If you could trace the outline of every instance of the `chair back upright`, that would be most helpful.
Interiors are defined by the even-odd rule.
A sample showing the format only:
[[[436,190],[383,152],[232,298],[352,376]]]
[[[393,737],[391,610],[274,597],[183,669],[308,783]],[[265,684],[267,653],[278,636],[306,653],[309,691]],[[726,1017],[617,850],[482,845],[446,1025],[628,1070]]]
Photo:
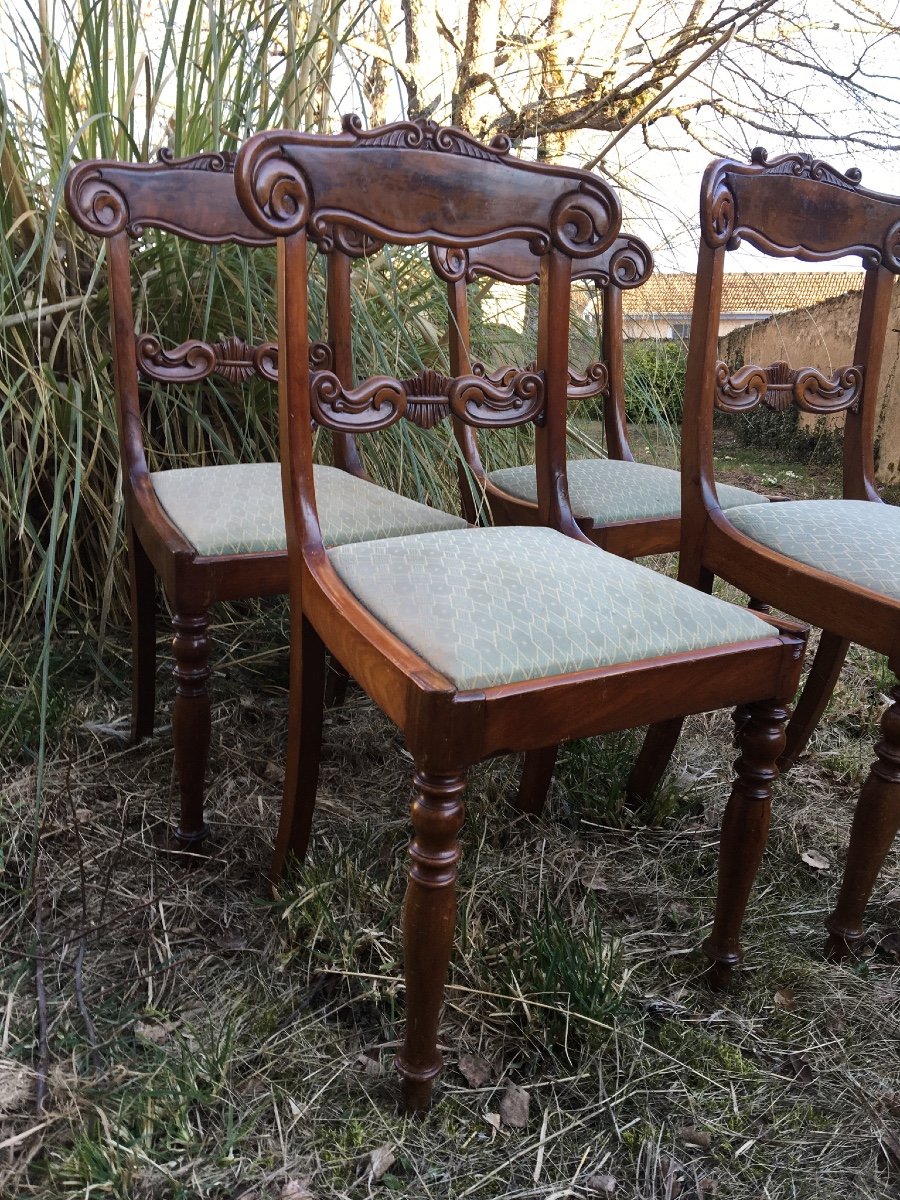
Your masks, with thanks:
[[[770,159],[764,150],[756,149],[749,163],[725,159],[713,160],[703,176],[700,207],[700,246],[686,378],[682,459],[682,549],[695,564],[708,519],[719,520],[721,512],[715,493],[712,447],[713,409],[740,414],[762,405],[776,412],[794,407],[812,414],[844,413],[843,498],[879,501],[874,482],[874,441],[877,397],[894,281],[900,270],[900,200],[861,188],[859,170],[843,172],[806,154],[788,154]],[[828,375],[812,366],[782,363],[745,365],[733,372],[719,359],[718,336],[726,255],[745,241],[765,255],[809,262],[827,262],[847,256],[859,256],[866,271],[852,361]]]
[[[573,261],[572,280],[593,283],[600,297],[602,358],[591,362],[583,372],[568,369],[568,397],[572,401],[604,395],[603,417],[607,456],[616,460],[635,461],[627,439],[624,379],[625,375],[622,292],[642,286],[651,276],[654,264],[651,250],[640,238],[621,234],[609,247],[591,257]],[[452,254],[437,246],[429,247],[433,269],[446,284],[449,315],[448,339],[451,373],[473,369],[470,351],[471,344],[467,286],[481,276],[522,287],[539,283],[540,265],[525,243],[515,240],[491,242]],[[466,465],[459,480],[467,519],[475,521],[479,505],[470,485],[470,475],[483,494],[487,476],[481,460],[474,428],[454,419],[455,433]]]
[[[618,200],[604,180],[580,170],[530,162],[513,157],[504,139],[485,146],[461,131],[424,121],[404,122],[368,131],[353,116],[344,118],[342,132],[331,136],[279,130],[254,135],[240,152],[236,165],[236,189],[244,209],[263,231],[278,238],[280,393],[282,467],[286,478],[288,553],[295,537],[309,562],[323,555],[311,470],[310,419],[337,432],[360,433],[386,428],[405,416],[424,424],[450,412],[464,424],[485,428],[536,423],[540,506],[544,522],[581,539],[569,506],[564,469],[570,292],[573,264],[604,252],[617,237],[621,216]],[[382,244],[437,246],[454,255],[491,241],[522,241],[538,265],[540,289],[537,368],[510,368],[484,375],[466,371],[442,381],[427,369],[414,379],[400,380],[379,374],[350,388],[339,371],[310,369],[307,258],[310,241],[330,255],[339,250],[348,258],[377,250]]]
[[[234,152],[204,153],[177,159],[163,149],[152,163],[128,163],[111,160],[88,160],[74,167],[66,182],[65,197],[70,214],[83,229],[108,241],[109,301],[116,398],[117,427],[127,495],[130,486],[145,487],[144,502],[156,507],[152,491],[144,485],[148,470],[139,392],[142,380],[163,384],[196,384],[215,376],[237,385],[256,378],[277,382],[278,346],[272,341],[247,342],[240,332],[230,332],[216,341],[191,338],[174,345],[163,345],[157,332],[136,330],[134,272],[140,271],[140,259],[134,260],[132,247],[152,228],[207,246],[235,245],[255,250],[274,246],[275,238],[257,227],[242,210],[234,190]],[[316,367],[331,366],[347,336],[340,326],[332,324],[328,342],[314,341],[310,348]],[[334,464],[363,473],[352,435],[336,433],[332,442]],[[340,281],[329,281],[329,305]]]

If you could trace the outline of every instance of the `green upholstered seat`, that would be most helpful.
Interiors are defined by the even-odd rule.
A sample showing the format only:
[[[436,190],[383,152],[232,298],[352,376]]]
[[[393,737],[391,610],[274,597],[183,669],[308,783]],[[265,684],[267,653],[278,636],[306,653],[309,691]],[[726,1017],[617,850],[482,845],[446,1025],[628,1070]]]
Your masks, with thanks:
[[[653,571],[546,528],[503,527],[441,532],[341,546],[328,552],[336,572],[361,603],[419,655],[463,690],[555,675],[770,636],[773,629],[750,612],[701,593]]]
[[[159,503],[201,556],[248,554],[286,549],[280,469],[279,464],[257,463],[167,470],[150,474]],[[433,530],[465,528],[466,522],[461,518],[430,508],[333,467],[317,465],[314,470],[318,510],[325,546],[337,546],[348,542],[391,537]]]
[[[748,506],[728,510],[728,518],[742,533],[765,546],[802,563],[896,600],[900,600],[900,507],[875,502],[846,500],[812,500],[777,503],[766,507]]]
[[[648,464],[607,459],[569,460],[567,467],[570,501],[574,515],[579,518],[590,518],[596,525],[648,518],[679,517],[681,508],[680,475],[677,471]],[[536,470],[533,465],[495,470],[489,474],[490,481],[500,489],[517,498],[537,502]],[[749,490],[728,485],[716,485],[721,507],[766,503],[768,499]]]

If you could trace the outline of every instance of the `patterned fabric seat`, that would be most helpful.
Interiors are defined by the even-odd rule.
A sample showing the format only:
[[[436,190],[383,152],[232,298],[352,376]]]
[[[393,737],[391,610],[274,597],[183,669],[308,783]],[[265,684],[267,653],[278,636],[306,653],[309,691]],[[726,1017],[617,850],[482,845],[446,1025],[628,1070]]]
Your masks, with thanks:
[[[278,463],[251,463],[198,468],[174,469],[150,474],[155,493],[168,515],[202,556],[214,556],[284,550],[286,546],[280,468]],[[428,507],[337,468],[317,465],[314,470],[317,501],[325,546],[333,546],[376,538],[389,538],[419,532],[465,528],[467,523],[461,518]]]
[[[748,611],[693,590],[668,577],[545,528],[503,527],[443,532],[346,545],[330,551],[329,558],[339,576],[362,604],[426,661],[462,689],[479,688],[768,637],[772,628]]]
[[[569,460],[567,467],[570,501],[574,515],[579,518],[588,518],[598,525],[621,521],[680,516],[681,502],[680,474],[674,470],[636,462],[607,459]],[[487,476],[495,486],[517,498],[537,502],[536,470],[532,464],[493,471]],[[716,490],[722,507],[767,503],[767,498],[749,490],[719,483]]]
[[[805,564],[885,596],[900,600],[900,508],[893,505],[851,500],[812,500],[780,503],[764,507],[754,505],[730,509],[727,517],[740,532],[769,548]]]

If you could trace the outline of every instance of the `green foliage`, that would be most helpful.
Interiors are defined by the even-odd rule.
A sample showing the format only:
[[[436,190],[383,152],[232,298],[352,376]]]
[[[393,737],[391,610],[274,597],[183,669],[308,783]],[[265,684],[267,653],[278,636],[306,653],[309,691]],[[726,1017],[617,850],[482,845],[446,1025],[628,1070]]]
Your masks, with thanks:
[[[622,1005],[619,987],[622,973],[619,944],[605,933],[601,919],[589,894],[585,902],[592,907],[575,922],[551,902],[545,904],[540,915],[531,921],[525,937],[518,942],[508,967],[512,992],[539,1003],[535,1011],[551,1038],[568,1044],[591,1042]],[[573,1015],[588,1021],[571,1020]]]
[[[676,429],[682,420],[686,361],[686,346],[681,340],[631,340],[625,344],[625,385],[626,407],[629,420],[639,424],[660,424]]]

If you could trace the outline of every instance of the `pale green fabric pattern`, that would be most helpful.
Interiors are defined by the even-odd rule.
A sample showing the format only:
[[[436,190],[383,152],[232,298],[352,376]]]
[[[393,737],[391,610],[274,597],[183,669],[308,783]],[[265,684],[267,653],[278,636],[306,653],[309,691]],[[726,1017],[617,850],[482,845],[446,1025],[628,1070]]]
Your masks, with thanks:
[[[343,546],[328,553],[336,572],[363,605],[427,662],[462,689],[479,688],[772,636],[772,628],[750,612],[701,593],[651,570],[545,528],[504,527],[442,532]]]
[[[765,546],[800,562],[890,598],[900,600],[900,507],[875,502],[846,500],[781,501],[764,508],[749,506],[729,510],[728,518],[742,533]]]
[[[202,556],[248,554],[286,549],[280,469],[279,464],[257,463],[197,468],[182,468],[152,473],[151,480],[158,499],[168,515]],[[317,505],[325,546],[337,546],[349,542],[392,537],[433,530],[466,528],[464,519],[422,505],[334,467],[317,465],[313,468]]]
[[[588,518],[598,525],[614,522],[647,518],[679,517],[681,509],[680,475],[677,471],[648,464],[607,459],[569,460],[567,467],[570,502],[576,518]],[[489,474],[490,481],[500,489],[518,498],[537,502],[536,472],[533,465],[495,470]],[[729,485],[716,485],[721,507],[766,503],[767,498],[749,490]]]

